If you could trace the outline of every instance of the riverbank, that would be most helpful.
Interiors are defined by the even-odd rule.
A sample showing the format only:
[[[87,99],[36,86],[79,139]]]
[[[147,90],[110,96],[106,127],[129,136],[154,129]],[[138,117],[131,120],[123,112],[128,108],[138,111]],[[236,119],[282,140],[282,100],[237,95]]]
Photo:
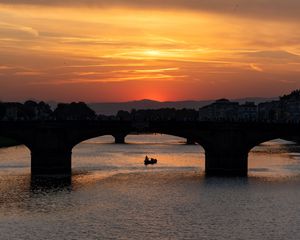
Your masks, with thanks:
[[[0,136],[0,148],[7,147],[16,146],[20,144],[16,141],[12,139],[5,138]]]

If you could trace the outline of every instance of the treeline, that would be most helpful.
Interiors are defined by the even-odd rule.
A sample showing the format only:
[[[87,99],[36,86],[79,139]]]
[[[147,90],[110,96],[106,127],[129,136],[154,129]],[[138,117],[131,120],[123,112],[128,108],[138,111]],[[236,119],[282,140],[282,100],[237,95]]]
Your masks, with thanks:
[[[131,110],[130,112],[121,110],[114,116],[98,115],[84,102],[60,103],[52,110],[49,104],[43,102],[27,101],[24,103],[8,103],[0,102],[0,120],[4,121],[53,120],[112,120],[135,121],[221,121],[229,120],[236,121],[259,121],[282,122],[300,122],[300,90],[296,90],[287,95],[281,96],[279,100],[275,101],[261,103],[257,105],[252,102],[247,102],[241,106],[238,102],[232,102],[226,99],[221,99],[209,105],[203,107],[198,110],[188,109],[163,108],[159,109]]]
[[[12,121],[21,120],[89,120],[96,119],[97,117],[96,113],[85,104],[86,103],[81,102],[75,103],[77,102],[69,103],[71,104],[59,103],[53,111],[50,106],[44,102],[26,101],[24,104],[20,103],[0,103],[0,120]]]
[[[20,103],[0,103],[0,119],[5,121],[18,120],[26,121],[27,120],[103,120],[144,121],[174,120],[181,121],[195,121],[198,117],[198,112],[190,109],[185,109],[177,110],[174,108],[166,108],[155,110],[136,110],[134,109],[130,112],[121,110],[115,115],[109,116],[101,115],[97,115],[94,110],[93,110],[83,102],[59,103],[53,111],[48,103],[42,102],[26,101],[24,104]]]
[[[284,102],[285,101],[300,101],[300,90],[298,89],[293,91],[290,94],[284,95],[280,97],[280,101]]]

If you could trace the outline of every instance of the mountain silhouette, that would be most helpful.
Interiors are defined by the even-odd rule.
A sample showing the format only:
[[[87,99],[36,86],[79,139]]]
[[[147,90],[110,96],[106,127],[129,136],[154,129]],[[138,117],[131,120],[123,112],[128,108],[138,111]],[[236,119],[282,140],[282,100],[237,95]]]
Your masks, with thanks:
[[[119,110],[130,111],[133,109],[139,110],[142,109],[151,109],[170,108],[181,109],[185,108],[198,110],[198,109],[215,101],[216,100],[202,100],[196,101],[198,100],[175,101],[169,101],[163,102],[147,99],[138,100],[125,102],[115,102],[93,103],[88,103],[89,107],[90,107],[98,114],[111,115],[115,115]],[[257,103],[275,100],[279,99],[277,97],[272,98],[252,97],[247,98],[237,99],[231,99],[232,101],[236,101],[240,103],[243,103],[247,101],[251,101]]]

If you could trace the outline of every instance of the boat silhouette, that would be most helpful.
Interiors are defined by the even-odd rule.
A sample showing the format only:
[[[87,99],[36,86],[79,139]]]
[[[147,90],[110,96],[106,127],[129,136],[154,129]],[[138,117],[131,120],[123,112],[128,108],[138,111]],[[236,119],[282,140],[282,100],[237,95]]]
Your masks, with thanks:
[[[151,158],[149,160],[148,156],[146,156],[144,162],[145,165],[150,165],[148,164],[154,165],[152,164],[157,164],[157,159]]]

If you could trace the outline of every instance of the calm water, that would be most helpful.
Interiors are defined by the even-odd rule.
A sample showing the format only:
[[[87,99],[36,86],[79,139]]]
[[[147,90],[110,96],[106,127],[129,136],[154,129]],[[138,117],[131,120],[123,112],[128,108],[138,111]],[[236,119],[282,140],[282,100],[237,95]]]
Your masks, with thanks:
[[[296,239],[300,239],[300,162],[299,147],[284,141],[272,141],[255,148],[249,155],[249,178],[205,178],[203,173],[204,169],[204,150],[199,146],[185,146],[182,139],[159,135],[144,135],[142,136],[128,136],[126,145],[114,145],[112,137],[103,137],[90,140],[79,145],[73,151],[73,176],[71,184],[48,186],[33,183],[30,179],[30,153],[24,146],[0,149],[0,239],[149,239]],[[142,162],[146,154],[159,159],[159,165],[145,167]]]

